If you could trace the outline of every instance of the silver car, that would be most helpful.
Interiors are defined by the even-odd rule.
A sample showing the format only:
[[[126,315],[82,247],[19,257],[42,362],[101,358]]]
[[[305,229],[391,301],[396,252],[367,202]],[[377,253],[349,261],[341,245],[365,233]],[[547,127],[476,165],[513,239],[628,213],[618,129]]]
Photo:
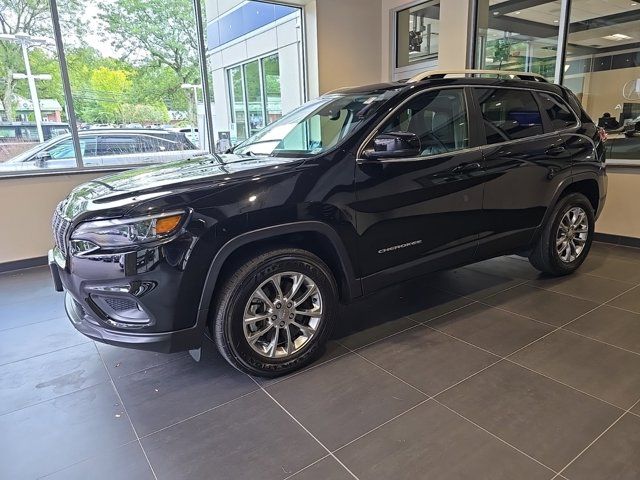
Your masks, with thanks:
[[[183,133],[146,129],[102,129],[79,131],[79,137],[83,162],[86,167],[95,167],[133,165],[168,162],[185,159],[205,153],[194,145]],[[14,171],[21,170],[74,168],[76,164],[73,141],[70,134],[58,136],[12,158],[0,164],[0,171]]]

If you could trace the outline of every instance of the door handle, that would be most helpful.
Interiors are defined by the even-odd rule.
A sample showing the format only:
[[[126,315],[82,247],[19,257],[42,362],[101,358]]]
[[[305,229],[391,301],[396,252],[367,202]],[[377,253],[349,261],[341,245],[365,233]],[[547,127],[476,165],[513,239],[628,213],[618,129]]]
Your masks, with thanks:
[[[564,152],[565,151],[565,147],[563,146],[559,146],[555,147],[551,147],[544,152],[548,155],[558,155]]]
[[[469,163],[461,164],[453,168],[452,171],[456,173],[470,171],[477,170],[481,168],[481,164],[478,162],[471,162],[473,163]]]

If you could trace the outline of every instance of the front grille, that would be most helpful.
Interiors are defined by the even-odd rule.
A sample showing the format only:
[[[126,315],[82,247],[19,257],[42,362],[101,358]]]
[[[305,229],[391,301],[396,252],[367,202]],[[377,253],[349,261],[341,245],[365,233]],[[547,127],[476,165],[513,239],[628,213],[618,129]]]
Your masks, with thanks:
[[[54,239],[55,244],[61,252],[65,255],[67,254],[67,237],[70,226],[70,222],[61,215],[57,209],[56,210],[53,216],[52,223],[52,227]]]

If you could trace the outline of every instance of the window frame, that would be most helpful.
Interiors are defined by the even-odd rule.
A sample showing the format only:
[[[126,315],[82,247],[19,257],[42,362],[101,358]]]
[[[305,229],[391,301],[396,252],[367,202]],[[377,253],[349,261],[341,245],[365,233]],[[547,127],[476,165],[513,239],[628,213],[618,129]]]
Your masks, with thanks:
[[[423,61],[410,64],[406,66],[398,67],[398,57],[397,53],[398,41],[398,14],[403,11],[424,3],[429,3],[430,1],[435,4],[441,4],[443,1],[429,0],[414,0],[414,1],[404,4],[395,8],[390,11],[389,26],[390,39],[389,66],[389,71],[391,80],[405,79],[418,72],[436,68],[438,63],[439,50]]]

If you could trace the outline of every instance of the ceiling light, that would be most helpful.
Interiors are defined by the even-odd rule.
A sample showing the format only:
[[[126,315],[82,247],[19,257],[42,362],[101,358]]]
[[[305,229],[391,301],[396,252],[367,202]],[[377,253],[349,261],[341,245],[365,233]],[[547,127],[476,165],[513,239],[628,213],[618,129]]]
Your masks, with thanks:
[[[493,14],[495,16],[500,14],[500,12],[498,11],[494,11]]]
[[[555,19],[557,20],[553,20],[554,23],[559,23],[559,20]]]
[[[627,40],[633,38],[629,36],[624,34],[616,33],[617,34],[608,35],[601,38],[614,41],[618,41]]]
[[[516,10],[515,15],[519,15],[521,12],[522,11],[517,11]]]

